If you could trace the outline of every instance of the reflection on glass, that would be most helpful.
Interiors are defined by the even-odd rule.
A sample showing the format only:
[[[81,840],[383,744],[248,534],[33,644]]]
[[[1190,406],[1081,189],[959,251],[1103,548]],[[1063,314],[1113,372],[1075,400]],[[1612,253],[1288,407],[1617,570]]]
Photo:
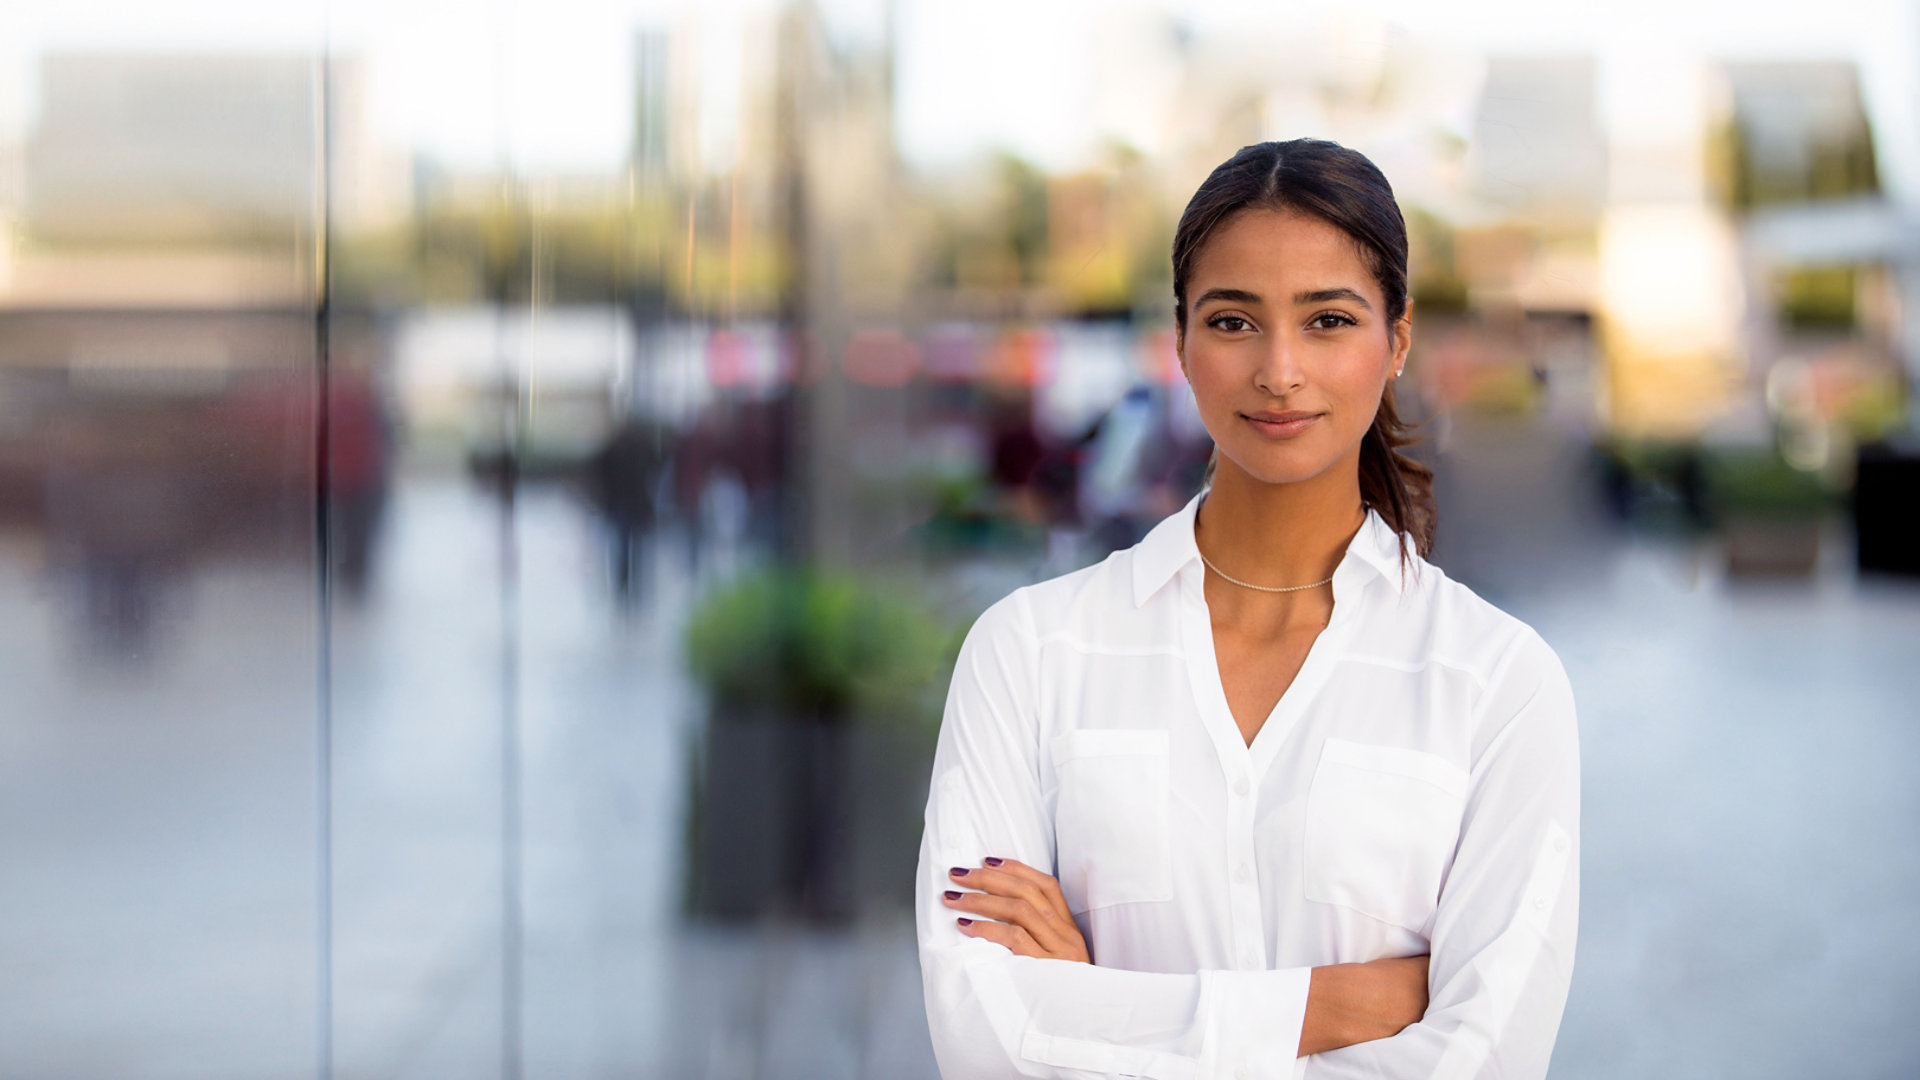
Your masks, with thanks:
[[[51,46],[5,76],[32,87],[33,115],[3,138],[9,169],[0,233],[0,609],[4,632],[0,846],[8,867],[0,950],[12,974],[0,991],[0,1073],[23,1076],[151,1076],[208,1068],[230,1076],[309,1072],[316,1059],[317,935],[326,907],[318,882],[318,759],[315,412],[315,51],[129,52]]]

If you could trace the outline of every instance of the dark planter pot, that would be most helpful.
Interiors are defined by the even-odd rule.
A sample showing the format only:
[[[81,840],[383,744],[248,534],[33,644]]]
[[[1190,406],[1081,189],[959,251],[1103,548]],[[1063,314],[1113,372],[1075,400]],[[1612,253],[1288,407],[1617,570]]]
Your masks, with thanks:
[[[1804,577],[1812,575],[1818,563],[1821,524],[1817,518],[1759,515],[1729,515],[1724,522],[1727,568],[1730,575],[1737,577]]]
[[[694,763],[689,838],[688,906],[694,915],[722,920],[788,916],[833,923],[910,902],[932,750],[931,739],[917,732],[838,721],[804,720],[768,713],[720,713],[711,715]]]
[[[1858,566],[1861,571],[1920,576],[1920,504],[1920,443],[1911,442],[1862,446],[1858,452],[1853,508]]]

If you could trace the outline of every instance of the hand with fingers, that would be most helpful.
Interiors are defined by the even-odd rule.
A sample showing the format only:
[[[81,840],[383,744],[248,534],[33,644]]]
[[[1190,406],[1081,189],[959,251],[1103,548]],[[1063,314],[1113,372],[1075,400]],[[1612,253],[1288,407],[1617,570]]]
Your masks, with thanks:
[[[950,909],[965,913],[956,919],[963,933],[1002,944],[1017,955],[1093,963],[1085,939],[1070,912],[1056,878],[1017,860],[987,857],[979,867],[951,867],[948,878],[958,887],[944,891],[944,901]]]

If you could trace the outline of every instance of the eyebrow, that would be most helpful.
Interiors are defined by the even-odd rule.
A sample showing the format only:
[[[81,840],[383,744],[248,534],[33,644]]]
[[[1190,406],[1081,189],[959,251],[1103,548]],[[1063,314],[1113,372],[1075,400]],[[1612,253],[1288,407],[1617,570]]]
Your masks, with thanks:
[[[1243,290],[1228,288],[1213,288],[1202,293],[1194,302],[1193,306],[1197,308],[1211,301],[1221,301],[1250,304],[1259,304],[1262,298],[1257,294]]]
[[[1334,287],[1322,289],[1299,292],[1292,297],[1296,305],[1334,301],[1347,301],[1355,303],[1371,312],[1371,307],[1365,297],[1355,290],[1347,287]],[[1262,298],[1257,294],[1245,290],[1229,288],[1213,288],[1202,293],[1194,302],[1193,307],[1197,308],[1211,301],[1220,301],[1250,304],[1259,304]]]
[[[1347,287],[1330,288],[1296,293],[1293,300],[1297,304],[1305,304],[1341,300],[1353,302],[1370,311],[1371,307],[1365,298],[1355,290]]]

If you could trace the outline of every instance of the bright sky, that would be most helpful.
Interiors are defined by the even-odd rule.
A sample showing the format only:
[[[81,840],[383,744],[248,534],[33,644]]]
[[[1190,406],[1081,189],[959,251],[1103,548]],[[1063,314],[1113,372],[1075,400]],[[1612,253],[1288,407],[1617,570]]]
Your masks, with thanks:
[[[370,61],[375,122],[388,138],[458,165],[510,159],[530,167],[590,168],[618,161],[631,130],[632,56],[636,29],[696,24],[701,42],[703,97],[717,105],[734,95],[742,58],[732,44],[743,21],[773,0],[493,0],[313,0],[309,3],[261,3],[256,0],[71,0],[0,5],[0,141],[16,140],[33,116],[32,57],[49,49],[110,48],[161,50],[312,49],[330,25],[337,49],[364,53]],[[1828,0],[1818,5],[1765,5],[1743,0],[1631,0],[1550,4],[1529,0],[1372,0],[1341,10],[1368,12],[1417,35],[1477,53],[1592,51],[1601,61],[1603,111],[1612,121],[1649,126],[1671,111],[1657,85],[1637,76],[1650,59],[1685,57],[1847,58],[1859,62],[1888,177],[1899,191],[1920,192],[1920,0]],[[1050,165],[1069,164],[1099,140],[1088,121],[1094,26],[1114,0],[820,0],[837,35],[875,41],[891,4],[899,33],[897,118],[903,152],[922,165],[964,158],[988,146],[1005,146]],[[1180,14],[1201,34],[1257,32],[1276,12],[1325,10],[1244,0],[1168,0],[1159,7]],[[723,119],[703,139],[718,146],[729,138]]]

